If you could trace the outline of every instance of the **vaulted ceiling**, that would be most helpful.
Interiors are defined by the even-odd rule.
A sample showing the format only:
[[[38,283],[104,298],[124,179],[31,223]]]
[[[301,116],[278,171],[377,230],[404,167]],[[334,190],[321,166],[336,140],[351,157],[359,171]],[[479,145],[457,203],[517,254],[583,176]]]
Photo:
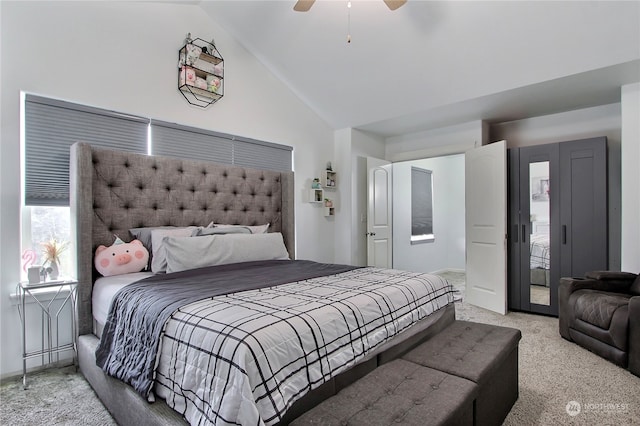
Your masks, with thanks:
[[[309,12],[293,12],[294,0],[274,1],[202,1],[196,3],[280,79],[333,128],[357,128],[388,136],[410,133],[474,120],[505,121],[618,102],[621,85],[640,81],[640,2],[550,1],[428,1],[410,0],[398,10],[390,11],[381,0],[353,0],[349,10],[346,1],[317,0]]]

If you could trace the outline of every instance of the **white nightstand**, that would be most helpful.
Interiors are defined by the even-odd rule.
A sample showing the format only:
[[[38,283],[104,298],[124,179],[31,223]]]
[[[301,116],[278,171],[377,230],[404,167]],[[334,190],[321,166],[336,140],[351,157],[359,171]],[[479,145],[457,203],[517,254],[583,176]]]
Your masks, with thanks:
[[[52,363],[52,354],[58,354],[62,351],[73,350],[75,364],[77,356],[75,325],[75,307],[77,295],[77,280],[58,280],[31,284],[27,282],[21,282],[17,285],[16,292],[19,298],[18,311],[20,316],[23,348],[23,386],[26,390],[26,362],[28,358],[42,356],[43,362]],[[25,300],[30,297],[40,306],[42,313],[42,346],[40,350],[27,352]],[[60,314],[67,304],[71,304],[71,322],[72,342],[64,345],[59,345],[58,319]],[[55,321],[55,347],[53,343],[52,329],[52,321]],[[57,310],[53,310],[56,300],[62,303]]]

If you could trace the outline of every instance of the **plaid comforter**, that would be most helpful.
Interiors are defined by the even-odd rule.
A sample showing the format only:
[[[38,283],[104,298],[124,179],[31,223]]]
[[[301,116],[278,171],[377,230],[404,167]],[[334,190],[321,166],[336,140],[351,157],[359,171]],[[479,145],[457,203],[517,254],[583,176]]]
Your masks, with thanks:
[[[550,241],[549,234],[532,234],[530,238],[530,265],[531,269],[541,268],[544,269],[550,269]]]
[[[362,268],[349,271],[271,287],[229,294],[191,303],[176,310],[166,323],[161,337],[158,363],[155,373],[155,393],[166,400],[167,404],[183,415],[191,425],[225,424],[248,425],[275,424],[295,401],[333,376],[351,367],[374,349],[421,319],[453,301],[453,289],[445,280],[437,276],[403,271],[371,268]]]

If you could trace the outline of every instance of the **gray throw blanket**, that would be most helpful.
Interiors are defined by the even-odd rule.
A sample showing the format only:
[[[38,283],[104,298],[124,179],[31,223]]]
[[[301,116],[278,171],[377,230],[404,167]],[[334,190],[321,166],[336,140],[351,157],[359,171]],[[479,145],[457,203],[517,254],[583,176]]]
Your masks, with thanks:
[[[161,335],[166,322],[176,310],[183,306],[200,300],[241,291],[263,288],[350,271],[359,267],[347,265],[325,264],[302,260],[286,261],[257,261],[195,269],[169,274],[159,274],[124,287],[114,296],[99,346],[96,351],[96,364],[108,374],[133,386],[135,390],[146,398],[150,398],[154,380],[154,372]]]

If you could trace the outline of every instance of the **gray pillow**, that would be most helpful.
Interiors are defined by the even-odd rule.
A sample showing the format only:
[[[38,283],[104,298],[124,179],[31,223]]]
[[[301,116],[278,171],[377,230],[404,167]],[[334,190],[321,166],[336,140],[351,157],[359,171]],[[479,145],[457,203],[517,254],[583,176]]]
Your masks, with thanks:
[[[166,229],[177,228],[174,226],[162,226],[158,227],[145,227],[129,229],[130,234],[132,235],[134,239],[140,240],[151,255],[152,252],[152,243],[151,234],[153,230],[158,229]]]
[[[193,237],[198,236],[214,235],[237,234],[252,234],[251,230],[247,227],[243,227],[239,226],[240,227],[218,228],[220,227],[200,228],[194,230],[191,236]]]
[[[263,234],[242,234],[212,235],[197,237],[166,237],[162,240],[167,263],[166,272],[168,273],[204,267],[234,263],[264,260],[289,260],[289,256],[281,233],[267,233]]]
[[[198,227],[185,227],[181,228],[177,227],[172,229],[160,228],[151,231],[152,251],[152,258],[150,262],[151,271],[155,273],[161,272],[165,272],[166,268],[166,258],[164,244],[164,237],[190,237],[192,234]]]
[[[213,223],[213,225],[209,223],[209,227],[222,228],[226,229],[240,227],[249,229],[252,234],[256,234],[267,233],[268,229],[270,225],[269,223],[262,225],[255,225],[251,226],[245,225],[237,225],[221,224]]]

